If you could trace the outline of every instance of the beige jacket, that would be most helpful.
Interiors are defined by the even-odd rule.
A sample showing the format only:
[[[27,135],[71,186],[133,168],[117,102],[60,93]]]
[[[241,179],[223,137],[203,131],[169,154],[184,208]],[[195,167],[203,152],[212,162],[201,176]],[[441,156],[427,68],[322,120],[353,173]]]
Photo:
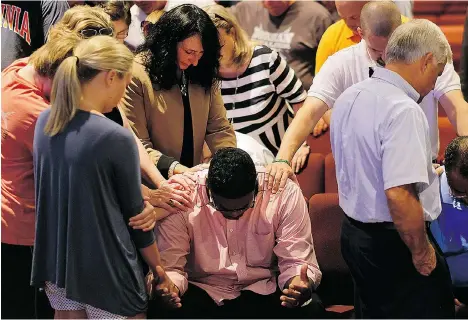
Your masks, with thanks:
[[[132,83],[128,87],[121,105],[129,120],[130,124],[148,152],[152,161],[157,165],[162,154],[172,157],[180,161],[183,139],[184,108],[179,87],[175,86],[169,90],[160,90],[154,89],[150,80],[142,65],[134,62]],[[226,116],[226,111],[219,88],[206,93],[203,87],[191,84],[189,88],[190,105],[192,113],[192,122],[194,138],[194,165],[201,163],[204,140],[213,154],[219,149],[226,147],[236,147],[236,139],[234,131]]]

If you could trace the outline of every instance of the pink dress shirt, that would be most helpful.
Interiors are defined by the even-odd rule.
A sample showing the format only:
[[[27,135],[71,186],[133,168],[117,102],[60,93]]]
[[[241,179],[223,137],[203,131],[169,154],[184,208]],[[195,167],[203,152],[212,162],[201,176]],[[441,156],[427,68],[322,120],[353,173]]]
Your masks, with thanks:
[[[320,283],[321,275],[314,250],[308,210],[300,188],[296,183],[289,181],[283,191],[275,195],[268,191],[259,191],[254,208],[250,209],[238,220],[227,220],[220,213],[207,204],[209,200],[206,193],[205,180],[207,169],[198,175],[198,183],[193,194],[196,205],[191,212],[170,215],[159,223],[156,229],[157,242],[165,269],[168,275],[183,295],[187,289],[189,282],[205,290],[219,306],[224,299],[233,299],[239,296],[241,290],[250,290],[259,294],[266,295],[274,293],[277,287],[276,277],[279,270],[278,286],[282,289],[289,279],[300,274],[300,269],[303,264],[308,264],[308,277],[313,280],[315,288]],[[259,181],[260,185],[259,189],[263,190],[263,181]]]

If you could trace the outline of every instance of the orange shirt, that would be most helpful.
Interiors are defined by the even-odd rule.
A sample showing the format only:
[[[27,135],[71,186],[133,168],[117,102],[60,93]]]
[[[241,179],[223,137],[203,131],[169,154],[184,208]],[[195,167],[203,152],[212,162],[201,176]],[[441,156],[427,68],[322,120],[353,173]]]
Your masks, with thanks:
[[[316,59],[315,74],[317,74],[322,66],[326,62],[327,58],[340,50],[351,46],[360,42],[362,38],[358,35],[355,35],[351,29],[347,26],[343,19],[342,19],[327,28],[320,41],[317,51],[316,55]],[[405,23],[410,19],[402,15],[402,22]]]
[[[44,110],[49,107],[49,102],[36,86],[18,75],[18,71],[27,65],[28,57],[16,61],[2,72],[1,87],[2,128],[1,147],[1,213],[2,219],[1,232],[1,241],[8,244],[32,246],[34,242],[35,230],[35,191],[33,171],[33,157],[32,153],[35,124],[38,116]]]

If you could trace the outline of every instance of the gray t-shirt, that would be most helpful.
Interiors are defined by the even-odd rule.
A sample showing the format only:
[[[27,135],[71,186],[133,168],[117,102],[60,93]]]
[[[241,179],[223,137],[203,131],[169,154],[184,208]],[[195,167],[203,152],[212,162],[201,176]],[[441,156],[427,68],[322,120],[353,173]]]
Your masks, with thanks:
[[[307,1],[298,1],[292,4],[290,7],[283,15],[276,17],[270,15],[261,2],[243,1],[228,9],[235,15],[241,26],[247,33],[251,39],[276,51],[284,58],[290,67],[294,70],[296,75],[302,82],[305,89],[308,90],[312,83],[313,77],[315,73],[315,63],[316,51],[321,38],[326,29],[333,23],[329,11],[318,3]]]
[[[142,211],[141,180],[137,147],[131,133],[111,120],[88,112],[78,111],[63,132],[53,137],[46,135],[44,129],[51,110],[46,110],[39,117],[36,124],[33,149],[36,203],[36,235],[31,284],[38,286],[48,281],[66,289],[67,298],[99,308],[118,315],[133,316],[146,310],[147,299],[142,268],[137,249],[147,247],[155,241],[154,232],[142,232],[128,227],[129,218]]]

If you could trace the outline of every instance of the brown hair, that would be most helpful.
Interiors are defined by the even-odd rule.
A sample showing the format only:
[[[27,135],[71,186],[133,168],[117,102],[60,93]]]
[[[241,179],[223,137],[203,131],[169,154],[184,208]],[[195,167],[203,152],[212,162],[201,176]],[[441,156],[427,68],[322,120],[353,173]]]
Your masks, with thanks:
[[[248,61],[251,57],[253,53],[253,42],[251,42],[247,34],[240,26],[236,18],[230,13],[224,7],[220,5],[211,5],[203,8],[209,15],[215,25],[217,29],[223,29],[226,33],[234,38],[233,64],[240,66]]]
[[[105,12],[109,15],[112,21],[115,21],[124,20],[128,27],[131,23],[131,19],[130,6],[128,2],[129,1],[112,0],[111,1],[107,1],[99,3],[98,6],[103,8]]]

